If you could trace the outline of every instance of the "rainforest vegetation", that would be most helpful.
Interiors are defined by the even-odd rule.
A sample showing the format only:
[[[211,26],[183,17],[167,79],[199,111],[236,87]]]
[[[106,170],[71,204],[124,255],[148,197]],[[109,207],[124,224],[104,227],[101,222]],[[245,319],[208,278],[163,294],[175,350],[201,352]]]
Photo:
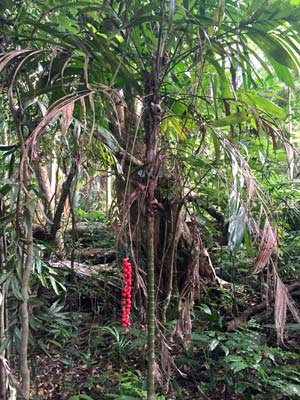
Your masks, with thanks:
[[[300,188],[299,184],[300,108],[300,0],[25,0],[0,0],[0,400],[31,399],[103,400],[300,399]]]

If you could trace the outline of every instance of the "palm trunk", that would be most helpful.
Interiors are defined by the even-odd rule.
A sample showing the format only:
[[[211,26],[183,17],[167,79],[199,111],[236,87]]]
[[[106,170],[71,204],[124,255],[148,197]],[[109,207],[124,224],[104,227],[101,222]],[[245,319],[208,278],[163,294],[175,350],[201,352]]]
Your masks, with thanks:
[[[3,343],[5,338],[5,309],[6,299],[5,290],[0,291],[0,347],[2,348]],[[4,365],[2,361],[5,357],[5,350],[3,349],[0,353],[0,400],[6,400],[7,395],[6,392],[6,384],[7,380],[6,371]],[[5,258],[5,247],[4,236],[0,240],[0,275],[4,273],[3,262]],[[2,208],[1,199],[0,200],[0,216],[3,216],[4,212]]]
[[[32,270],[34,252],[33,243],[32,218],[31,210],[27,209],[26,208],[27,220],[27,235],[26,239],[27,253],[26,261],[24,267],[22,279],[21,283],[21,287],[22,301],[20,307],[21,328],[20,357],[20,366],[22,381],[22,387],[26,400],[29,399],[30,393],[30,372],[28,364],[28,354],[29,332],[29,313],[28,309],[29,289],[29,283]]]
[[[153,67],[150,73],[145,72],[143,78],[144,78],[145,96],[144,108],[145,108],[144,116],[145,138],[146,146],[145,169],[147,180],[146,215],[147,226],[146,230],[147,238],[147,294],[148,298],[147,309],[148,333],[148,377],[147,400],[155,400],[155,243],[155,209],[156,197],[155,193],[157,189],[158,180],[159,162],[157,150],[159,138],[161,118],[160,100],[158,92],[158,73],[153,62]]]
[[[5,350],[3,349],[0,353],[0,400],[6,400],[6,385],[7,379],[6,372],[3,361],[5,357]],[[2,347],[4,341],[5,335],[5,308],[6,298],[5,293],[3,290],[1,294],[0,313],[0,346]],[[0,244],[0,265],[1,263],[0,274],[2,271],[2,251],[3,251],[2,247],[2,243],[1,242]],[[2,239],[0,239],[1,241],[2,242]]]
[[[29,400],[30,394],[30,370],[28,362],[29,329],[29,312],[28,305],[30,285],[30,279],[32,271],[34,255],[33,230],[33,225],[34,207],[32,207],[32,200],[28,192],[28,188],[31,183],[32,173],[29,167],[28,156],[22,141],[21,139],[21,157],[25,158],[24,167],[24,172],[23,181],[25,190],[24,207],[24,225],[26,232],[26,244],[24,248],[26,254],[21,281],[21,292],[22,300],[20,306],[21,336],[20,341],[20,371],[22,380],[21,387],[25,400]]]
[[[148,301],[147,312],[148,334],[147,342],[148,348],[148,376],[147,383],[148,395],[147,400],[155,400],[155,293],[155,283],[154,272],[155,268],[154,249],[154,214],[148,211],[147,226],[147,293]]]
[[[6,309],[6,294],[3,288],[0,292],[0,298],[1,296],[0,303],[0,347],[2,348],[3,342],[4,344],[5,335],[6,317],[5,319]],[[7,377],[6,370],[4,364],[1,360],[4,360],[6,353],[5,348],[0,352],[0,400],[6,400],[7,396],[7,392],[6,388],[7,382]],[[4,263],[6,255],[6,248],[5,237],[3,233],[3,237],[0,237],[0,277],[4,272]],[[5,217],[5,206],[4,201],[0,197],[0,217]],[[2,143],[6,144],[8,143],[7,138],[7,131],[4,127],[3,134]]]
[[[28,150],[25,145],[23,133],[20,121],[23,119],[20,118],[19,111],[15,107],[12,96],[10,99],[10,107],[14,120],[20,146],[20,168],[19,173],[20,187],[24,187],[24,227],[26,231],[26,243],[24,246],[26,256],[23,268],[21,280],[21,292],[22,300],[19,308],[19,312],[21,325],[20,350],[19,353],[20,373],[22,381],[20,389],[21,389],[24,399],[29,400],[30,394],[30,371],[28,363],[29,326],[29,312],[28,308],[29,290],[29,286],[33,263],[34,254],[33,233],[33,220],[34,208],[32,202],[33,201],[29,194],[28,189],[31,183],[32,177],[32,171],[29,165],[29,161]],[[19,212],[19,202],[17,205],[17,215]],[[18,222],[17,224],[17,230],[19,230]],[[19,231],[16,233],[19,235]]]

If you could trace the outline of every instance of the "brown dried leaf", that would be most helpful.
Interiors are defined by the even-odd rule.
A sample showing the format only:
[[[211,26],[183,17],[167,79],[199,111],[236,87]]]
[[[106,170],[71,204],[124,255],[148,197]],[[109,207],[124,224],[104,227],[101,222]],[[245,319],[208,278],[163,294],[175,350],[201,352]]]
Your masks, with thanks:
[[[158,382],[163,389],[163,392],[166,393],[169,391],[169,387],[171,379],[173,372],[174,361],[171,352],[172,349],[166,337],[158,330],[157,339],[158,347],[160,350],[159,354],[160,376],[156,377]]]
[[[256,187],[254,179],[253,180],[252,176],[248,175],[247,184],[248,182],[247,191],[247,208],[248,208],[254,195],[256,191]]]
[[[192,221],[190,231],[192,238],[192,246],[193,250],[192,255],[192,259],[187,268],[187,273],[184,288],[183,288],[179,302],[179,318],[172,334],[177,334],[184,342],[185,348],[188,348],[192,331],[192,324],[191,313],[194,303],[195,296],[197,295],[200,285],[200,266],[199,262],[200,258],[200,254],[205,248],[201,240],[199,230],[198,224],[196,221]]]
[[[95,123],[96,119],[96,112],[94,100],[92,93],[87,97],[89,97],[89,101],[93,115],[92,124],[89,135],[88,147],[87,145],[88,151],[89,151],[91,144],[94,132]]]
[[[177,335],[184,341],[184,345],[186,349],[188,348],[192,331],[192,322],[190,313],[193,306],[194,302],[189,299],[185,301],[180,300],[179,305],[179,317],[178,319],[175,327],[173,333]]]
[[[299,311],[295,305],[294,302],[290,296],[288,291],[286,287],[281,280],[277,274],[276,279],[275,302],[274,314],[275,324],[278,340],[279,342],[284,343],[284,331],[286,320],[287,309],[288,307],[293,317],[296,322],[300,323],[300,316]]]
[[[281,280],[277,277],[276,287],[275,294],[275,306],[274,313],[275,325],[278,339],[282,344],[284,340],[284,328],[286,321],[287,302],[287,298],[286,289]]]
[[[51,109],[49,109],[47,113],[40,122],[34,130],[29,136],[25,142],[25,147],[28,153],[23,155],[23,159],[21,159],[20,166],[20,179],[22,184],[24,176],[24,166],[25,160],[30,150],[33,153],[36,146],[37,139],[42,133],[48,124],[67,108],[73,103],[78,100],[82,100],[91,93],[89,92],[81,92],[83,93],[72,95],[68,95],[61,99],[57,102],[53,104]],[[34,155],[31,156],[34,158]]]
[[[29,50],[15,50],[17,51],[13,51],[6,54],[1,57],[0,58],[0,72],[2,72],[5,67],[11,63],[11,61],[12,61],[21,55],[39,52],[43,52],[41,50],[37,51]]]
[[[260,245],[253,272],[254,274],[261,272],[268,263],[273,253],[277,256],[278,250],[276,233],[271,226],[268,218],[266,218],[265,224],[263,229],[262,234]]]
[[[73,100],[72,102],[68,104],[63,108],[62,113],[62,135],[64,136],[67,132],[70,125],[72,121],[73,117],[74,106],[75,102]]]
[[[294,173],[295,155],[295,150],[293,146],[290,142],[286,141],[285,140],[284,144],[288,161],[288,166],[290,179],[293,179]]]
[[[34,130],[26,141],[25,145],[33,145],[41,134],[48,124],[67,108],[68,108],[70,112],[70,105],[73,104],[73,107],[75,101],[83,99],[91,93],[89,92],[85,92],[78,94],[65,96],[65,97],[59,100],[59,102],[55,103],[52,107],[43,118]]]

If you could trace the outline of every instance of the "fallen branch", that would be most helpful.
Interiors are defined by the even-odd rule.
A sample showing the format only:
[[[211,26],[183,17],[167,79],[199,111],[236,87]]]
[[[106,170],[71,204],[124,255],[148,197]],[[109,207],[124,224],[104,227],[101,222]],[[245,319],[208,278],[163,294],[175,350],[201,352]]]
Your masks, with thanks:
[[[250,319],[253,315],[255,315],[267,308],[268,305],[273,302],[274,298],[274,296],[270,296],[269,300],[267,302],[266,300],[262,302],[261,303],[248,308],[242,312],[239,316],[233,319],[226,324],[226,328],[228,332],[231,332],[239,328],[242,323],[245,322]],[[300,289],[300,282],[297,282],[290,285],[286,288],[289,293],[291,294],[298,289]]]
[[[118,270],[116,267],[116,262],[113,262],[108,264],[92,265],[90,266],[84,263],[74,262],[72,266],[72,262],[68,260],[63,260],[65,261],[53,262],[49,262],[49,265],[54,268],[72,271],[73,272],[79,275],[90,276],[96,276],[100,274],[101,273],[108,273],[113,274],[113,273],[117,274]]]
[[[105,264],[113,261],[116,260],[116,252],[112,250],[110,250],[99,248],[78,248],[80,249],[75,249],[73,250],[73,254],[74,258],[80,261],[83,260],[87,260],[97,262],[97,264]]]

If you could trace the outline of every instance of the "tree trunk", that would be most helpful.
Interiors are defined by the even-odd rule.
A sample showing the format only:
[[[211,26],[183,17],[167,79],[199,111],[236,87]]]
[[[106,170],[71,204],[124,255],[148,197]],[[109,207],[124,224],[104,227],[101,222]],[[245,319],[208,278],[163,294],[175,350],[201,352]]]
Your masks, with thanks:
[[[6,400],[6,387],[7,379],[6,372],[3,361],[5,357],[5,350],[3,349],[0,353],[0,400]],[[6,297],[3,289],[0,293],[0,346],[2,347],[5,337],[5,311]],[[4,249],[4,239],[0,237],[0,276],[3,272]],[[1,214],[1,206],[0,209],[0,216]],[[0,201],[1,203],[1,198]]]
[[[50,242],[54,242],[58,231],[60,228],[61,221],[66,201],[70,193],[71,186],[75,177],[77,173],[77,160],[75,159],[72,164],[70,171],[64,183],[63,182],[62,190],[56,210],[54,216],[53,220],[53,224],[51,228],[49,236],[49,240]]]
[[[107,168],[106,186],[106,211],[108,214],[112,203],[112,172],[110,167]]]
[[[154,277],[155,273],[154,242],[154,215],[148,210],[147,229],[147,295],[148,301],[147,312],[148,334],[148,338],[147,342],[148,348],[148,371],[147,388],[148,400],[155,400],[155,281]]]
[[[47,168],[39,163],[41,162],[36,162],[34,166],[34,168],[36,176],[40,190],[40,194],[44,209],[45,214],[51,222],[53,218],[53,207],[51,207],[51,203],[53,199],[54,192],[52,192],[51,186],[48,174]]]
[[[29,189],[32,179],[32,170],[30,166],[29,155],[29,149],[25,146],[24,137],[21,124],[22,116],[20,113],[21,107],[16,108],[12,94],[11,92],[9,98],[10,107],[14,120],[20,146],[20,156],[19,179],[20,188],[24,189],[24,213],[23,222],[26,233],[25,243],[23,248],[26,255],[22,273],[21,282],[21,295],[22,299],[19,310],[21,326],[20,349],[19,353],[20,373],[22,381],[20,389],[25,400],[29,400],[30,394],[30,371],[28,363],[29,326],[29,312],[28,308],[29,290],[29,286],[33,263],[34,254],[33,233],[33,217],[35,210],[35,205],[29,193]],[[19,221],[17,223],[17,236],[20,235]],[[17,210],[18,215],[20,212],[18,199]],[[18,196],[21,197],[21,189]]]
[[[147,224],[146,228],[147,244],[147,297],[148,343],[148,377],[147,400],[155,400],[155,295],[155,257],[156,253],[155,244],[155,214],[157,213],[156,206],[157,201],[155,193],[157,189],[158,180],[159,162],[157,150],[160,131],[161,116],[160,101],[158,89],[158,72],[155,67],[155,60],[153,60],[152,72],[144,72],[144,86],[145,90],[144,105],[144,119],[145,135],[146,153],[145,160],[146,184],[147,189],[146,196],[146,218]]]
[[[27,255],[23,271],[22,279],[21,284],[21,289],[22,301],[20,306],[21,328],[20,353],[20,366],[22,381],[22,388],[25,395],[26,400],[29,399],[30,391],[30,372],[28,364],[28,354],[29,332],[29,314],[28,310],[29,288],[29,283],[32,270],[33,261],[34,253],[33,241],[32,218],[32,213],[30,209],[26,207],[25,215],[27,232],[26,239]],[[29,200],[27,198],[27,203]]]

